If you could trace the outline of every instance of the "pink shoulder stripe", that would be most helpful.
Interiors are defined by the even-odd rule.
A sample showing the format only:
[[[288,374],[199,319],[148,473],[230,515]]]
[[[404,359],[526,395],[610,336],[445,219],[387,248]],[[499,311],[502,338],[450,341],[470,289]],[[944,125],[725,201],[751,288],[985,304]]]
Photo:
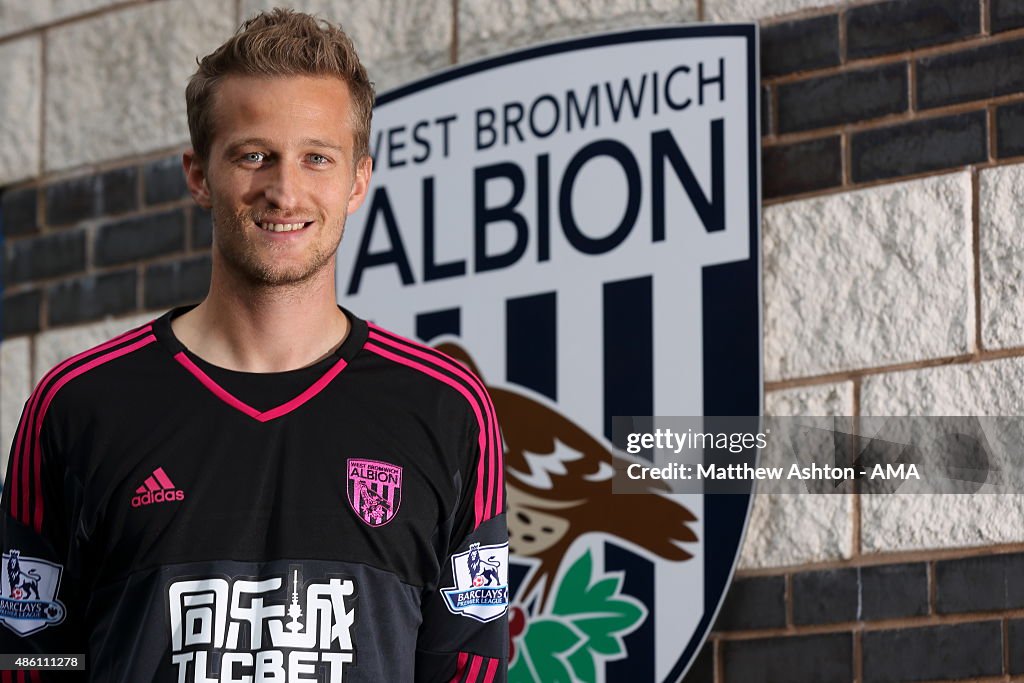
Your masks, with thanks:
[[[42,530],[43,514],[43,509],[41,475],[41,447],[39,437],[41,433],[43,419],[57,391],[73,379],[99,366],[135,351],[156,341],[156,337],[150,334],[131,344],[109,352],[77,367],[64,375],[51,387],[44,400],[39,415],[39,420],[35,428],[33,461],[35,480],[35,513],[33,517],[33,528],[38,532]]]
[[[148,324],[142,327],[130,330],[102,344],[67,359],[48,372],[37,386],[29,400],[26,413],[17,433],[15,447],[15,459],[12,472],[11,503],[12,514],[23,523],[30,524],[38,531],[42,529],[43,511],[41,467],[41,448],[39,440],[45,415],[56,393],[72,379],[98,366],[134,351],[157,340],[151,333],[152,325]],[[30,509],[29,491],[35,491],[34,511]],[[75,364],[91,356],[96,356],[89,361],[68,370]],[[133,344],[110,350],[114,347],[136,339]]]
[[[467,677],[467,681],[474,682],[477,680],[484,659],[478,655],[473,655],[471,661],[470,668]]]
[[[503,447],[497,415],[486,389],[481,380],[466,369],[461,363],[437,350],[398,335],[369,323],[370,331],[370,339],[384,343],[429,362],[435,366],[456,375],[474,389],[475,397],[486,413],[488,430],[488,442],[491,447],[487,451],[487,470],[494,480],[487,490],[484,521],[504,511],[503,456]],[[486,486],[482,478],[478,478],[478,486]],[[484,430],[484,423],[480,422],[480,427]]]
[[[39,670],[35,669],[29,670],[19,669],[15,678],[15,670],[2,670],[2,683],[26,683],[28,677],[32,683],[40,683],[41,679]]]
[[[450,386],[464,396],[473,411],[478,423],[478,445],[480,452],[477,469],[477,484],[474,496],[474,529],[489,518],[484,494],[485,462],[487,458],[489,442],[487,425],[481,412],[479,404],[475,401],[467,388],[454,379],[422,363],[405,357],[383,348],[372,342],[367,341],[363,348],[383,357],[423,373]]]
[[[499,664],[499,660],[496,658],[491,658],[488,663],[484,679],[484,683],[494,683]]]
[[[465,652],[459,652],[457,659],[457,663],[456,670],[449,683],[458,683],[466,669],[469,658],[469,654]]]
[[[127,340],[148,332],[151,328],[151,323],[141,327],[130,330],[104,343],[67,358],[49,371],[37,385],[26,405],[25,414],[16,434],[12,475],[13,484],[10,488],[11,492],[11,510],[14,517],[27,525],[31,519],[28,495],[30,488],[29,478],[31,472],[29,459],[33,450],[29,441],[41,428],[41,418],[37,413],[37,408],[48,384],[58,375],[75,363],[93,354],[102,352]]]
[[[121,343],[132,335],[142,334],[151,327],[139,328],[130,330],[98,346],[87,350],[66,359],[50,370],[37,385],[27,403],[25,410],[25,416],[22,420],[16,433],[12,479],[15,484],[28,475],[28,471],[21,462],[22,444],[27,434],[31,433],[36,421],[36,409],[44,388],[52,378],[62,372],[68,367],[83,358]],[[14,516],[27,524],[30,517],[27,496],[27,484],[23,504],[23,516],[18,514],[19,502],[19,486],[11,485],[11,509]]]

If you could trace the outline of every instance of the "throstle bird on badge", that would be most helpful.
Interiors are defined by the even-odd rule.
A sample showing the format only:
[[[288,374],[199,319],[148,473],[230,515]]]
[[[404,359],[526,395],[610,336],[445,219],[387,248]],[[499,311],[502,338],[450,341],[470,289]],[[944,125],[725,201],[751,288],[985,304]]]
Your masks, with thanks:
[[[542,604],[548,602],[559,568],[572,544],[584,534],[602,534],[627,540],[655,556],[671,561],[686,561],[693,556],[679,544],[697,542],[697,537],[690,525],[697,517],[686,507],[662,495],[631,495],[629,505],[609,511],[613,472],[624,471],[632,461],[613,453],[570,419],[524,394],[490,385],[466,350],[451,341],[439,344],[437,349],[463,363],[484,382],[502,424],[508,507],[509,551],[512,555],[536,560],[539,564],[517,594],[522,602],[539,590]],[[668,487],[661,481],[645,480],[635,492],[653,494],[668,492]]]
[[[347,491],[349,504],[363,522],[372,527],[383,526],[392,520],[398,512],[401,501],[402,467],[375,460],[361,459],[348,459],[347,464]]]

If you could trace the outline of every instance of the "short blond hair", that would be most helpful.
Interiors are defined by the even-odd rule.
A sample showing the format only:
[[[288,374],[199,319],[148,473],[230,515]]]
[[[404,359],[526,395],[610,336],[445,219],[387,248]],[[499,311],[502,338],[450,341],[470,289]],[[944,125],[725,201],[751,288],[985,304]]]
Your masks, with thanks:
[[[336,76],[347,84],[351,98],[354,140],[353,163],[369,155],[369,139],[374,98],[374,89],[350,39],[340,26],[294,10],[276,8],[259,14],[245,22],[229,40],[198,62],[198,68],[186,87],[186,105],[191,144],[199,159],[208,160],[214,129],[212,106],[218,83],[229,75],[272,76],[306,75],[315,76]]]

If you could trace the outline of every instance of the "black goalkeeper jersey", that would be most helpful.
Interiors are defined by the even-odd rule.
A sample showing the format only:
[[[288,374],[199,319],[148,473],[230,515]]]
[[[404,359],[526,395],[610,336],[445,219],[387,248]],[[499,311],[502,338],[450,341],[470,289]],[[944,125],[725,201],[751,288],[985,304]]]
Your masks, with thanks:
[[[87,681],[286,683],[297,681],[504,681],[507,657],[508,566],[501,437],[491,403],[481,382],[452,358],[349,315],[351,333],[333,355],[310,367],[284,373],[241,373],[209,365],[179,344],[169,323],[181,308],[58,365],[43,378],[27,402],[14,442],[2,499],[3,570],[0,582],[0,653],[87,653]],[[2,681],[73,680],[82,674],[3,673]]]

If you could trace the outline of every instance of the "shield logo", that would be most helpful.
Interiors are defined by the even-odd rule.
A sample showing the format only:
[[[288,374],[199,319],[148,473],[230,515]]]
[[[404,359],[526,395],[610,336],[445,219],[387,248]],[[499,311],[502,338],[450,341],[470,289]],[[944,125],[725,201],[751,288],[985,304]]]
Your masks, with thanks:
[[[2,555],[6,569],[2,578],[0,598],[0,622],[20,636],[26,636],[62,622],[66,613],[63,603],[55,599],[59,588],[62,565],[22,555],[18,550],[13,549]]]
[[[379,461],[366,459],[347,459],[347,497],[352,509],[363,522],[372,527],[384,526],[394,518],[398,511],[401,503],[402,467]]]
[[[635,491],[615,492],[614,475],[636,458],[653,463],[653,451],[631,455],[614,433],[624,419],[636,433],[664,427],[659,416],[698,416],[710,430],[713,416],[758,417],[762,411],[757,28],[747,24],[642,29],[551,43],[455,67],[377,96],[371,142],[375,174],[366,205],[347,227],[350,234],[337,259],[338,299],[396,333],[422,341],[468,364],[489,390],[502,430],[509,542],[507,575],[510,636],[509,681],[679,681],[693,662],[711,628],[735,567],[751,498],[749,491],[723,496],[706,487],[683,493],[649,480]],[[472,572],[469,554],[457,560],[445,595],[450,609],[467,606],[466,617],[488,618],[487,576]]]
[[[487,622],[498,618],[506,613],[509,603],[508,568],[508,543],[483,546],[479,543],[473,543],[468,550],[452,556],[452,572],[455,585],[442,590],[447,608],[454,614],[470,617],[482,622]]]

